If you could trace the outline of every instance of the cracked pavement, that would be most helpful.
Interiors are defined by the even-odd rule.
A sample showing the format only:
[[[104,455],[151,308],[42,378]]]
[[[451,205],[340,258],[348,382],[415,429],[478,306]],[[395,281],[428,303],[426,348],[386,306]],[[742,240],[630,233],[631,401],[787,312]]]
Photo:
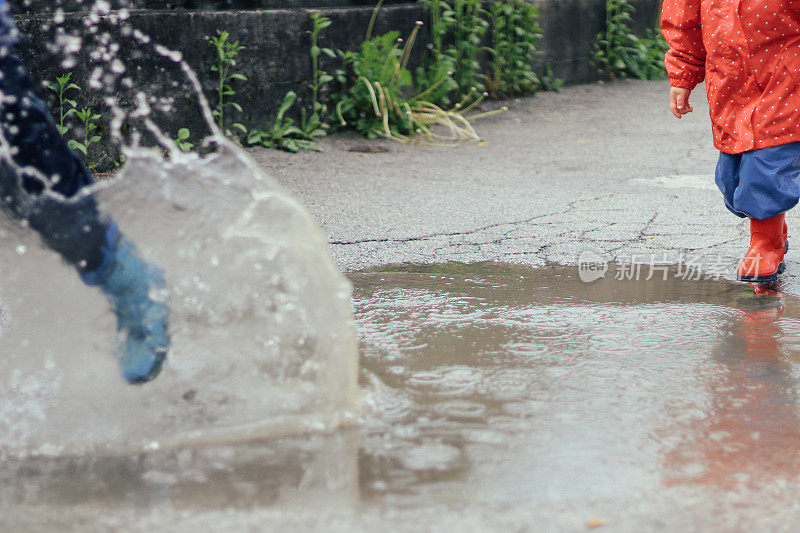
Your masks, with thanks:
[[[747,288],[719,282],[596,285],[593,291],[551,263],[573,264],[585,250],[622,260],[673,262],[698,256],[724,258],[699,264],[708,273],[733,269],[748,240],[746,223],[725,210],[712,178],[716,157],[703,98],[694,97],[695,113],[679,121],[667,111],[667,82],[621,82],[573,87],[510,102],[510,112],[475,124],[485,143],[446,148],[407,146],[340,133],[322,141],[325,152],[293,155],[273,150],[249,150],[259,163],[307,206],[327,235],[334,257],[345,272],[387,263],[495,260],[549,267],[512,283],[435,280],[362,275],[357,311],[365,413],[357,428],[219,447],[232,422],[213,428],[207,445],[177,450],[152,448],[132,456],[60,457],[55,462],[7,462],[0,493],[10,503],[0,513],[13,530],[165,530],[440,531],[583,531],[604,525],[603,531],[788,531],[797,520],[800,425],[796,403],[800,328],[795,300],[779,307],[741,297]],[[184,394],[188,421],[210,416],[194,399],[203,386]],[[213,333],[235,344],[242,331],[233,318]],[[349,150],[366,144],[386,147],[387,153],[357,153]],[[212,396],[228,402],[223,382],[215,378]],[[184,335],[202,322],[192,313],[183,328]],[[301,390],[292,383],[288,402],[302,401]],[[782,291],[800,293],[791,273]],[[36,388],[13,372],[22,393]],[[494,276],[516,277],[517,269],[496,269]],[[226,376],[236,373],[235,360],[219,368]],[[229,437],[257,435],[244,425]],[[790,250],[788,272],[800,271]],[[791,235],[800,229],[794,218],[788,217]],[[184,360],[171,371],[196,368]]]
[[[567,87],[559,93],[541,93],[533,97],[508,101],[509,112],[474,123],[484,143],[464,143],[455,148],[404,145],[382,140],[372,142],[349,132],[322,139],[323,153],[289,154],[255,148],[250,152],[263,167],[303,201],[325,231],[339,266],[347,271],[388,263],[497,260],[541,266],[548,262],[575,264],[580,253],[590,249],[611,260],[674,263],[702,255],[704,266],[712,259],[732,272],[749,239],[745,222],[726,211],[712,179],[718,152],[713,148],[707,106],[702,86],[692,95],[695,112],[677,121],[667,107],[668,85],[667,81],[624,81]],[[364,145],[385,147],[387,153],[358,153],[349,150]],[[786,263],[790,274],[800,269],[791,252]],[[792,217],[787,217],[791,236],[800,228]]]

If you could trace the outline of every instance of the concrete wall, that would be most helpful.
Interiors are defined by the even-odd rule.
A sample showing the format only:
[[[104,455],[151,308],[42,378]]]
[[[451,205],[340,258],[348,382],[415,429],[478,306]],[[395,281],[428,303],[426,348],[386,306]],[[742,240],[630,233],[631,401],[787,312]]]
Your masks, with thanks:
[[[237,69],[249,77],[248,82],[237,82],[235,99],[245,110],[241,115],[231,110],[229,115],[249,127],[267,128],[287,90],[296,90],[302,97],[308,95],[307,81],[311,78],[308,30],[310,26],[308,11],[301,9],[286,10],[232,11],[133,11],[126,24],[140,31],[168,49],[178,50],[200,78],[206,95],[211,98],[215,91],[216,73],[209,71],[216,57],[207,39],[220,29],[231,31],[232,40],[238,40],[248,48],[241,53]],[[136,94],[141,92],[149,97],[173,97],[172,110],[156,114],[157,122],[172,136],[180,127],[187,127],[195,134],[206,131],[197,107],[194,92],[175,63],[156,54],[152,45],[139,45],[133,37],[123,37],[119,28],[104,17],[91,33],[80,31],[83,20],[81,13],[68,14],[58,27],[82,35],[85,42],[74,66],[70,66],[75,81],[84,88],[78,99],[96,109],[101,109],[103,99],[111,94],[127,108],[133,107]],[[49,15],[28,15],[17,20],[24,38],[18,50],[39,80],[51,80],[64,72],[61,55],[54,55],[47,45],[57,41],[56,30]],[[321,39],[321,45],[344,49],[355,49],[363,39],[371,14],[371,8],[334,8],[323,11],[334,22]],[[106,84],[108,91],[86,89],[98,62],[91,52],[103,49],[105,33],[121,45],[118,55],[129,70],[116,83]],[[376,24],[375,33],[396,30],[408,35],[421,14],[417,5],[403,4],[384,8]],[[331,73],[339,62],[325,59],[322,66]],[[122,82],[126,75],[134,82],[129,88]],[[157,109],[158,101],[150,103]]]
[[[133,9],[125,25],[114,24],[103,17],[92,32],[85,29],[85,12],[68,12],[58,30],[81,36],[85,44],[72,69],[76,81],[85,88],[99,60],[90,51],[104,50],[106,35],[120,44],[119,55],[129,67],[125,75],[132,79],[132,87],[112,83],[110,92],[124,104],[131,104],[136,93],[173,97],[174,105],[157,120],[171,135],[181,127],[188,127],[195,133],[203,129],[193,93],[175,64],[155,54],[151,45],[137,45],[134,38],[121,36],[123,25],[135,28],[168,48],[180,51],[189,65],[198,73],[207,94],[213,94],[215,74],[209,71],[215,57],[206,39],[220,29],[226,29],[247,48],[241,55],[238,69],[249,76],[249,82],[238,83],[236,100],[245,108],[244,115],[235,117],[249,127],[266,127],[285,93],[292,88],[302,96],[309,94],[305,83],[311,78],[308,30],[310,26],[307,9],[297,7],[290,9],[219,10],[215,11],[183,9]],[[570,83],[586,82],[598,79],[589,62],[595,35],[604,28],[605,0],[538,0],[541,10],[543,62],[552,64],[555,74]],[[227,4],[264,6],[277,3],[298,5],[311,3],[315,5],[369,3],[361,7],[327,7],[320,10],[334,22],[323,34],[321,45],[337,49],[355,49],[362,40],[372,11],[373,0],[280,0],[220,0]],[[49,13],[18,16],[18,23],[23,34],[20,51],[38,79],[51,80],[64,71],[62,57],[51,52],[57,30]],[[389,3],[381,12],[375,32],[396,30],[407,36],[417,20],[424,18],[424,11],[417,2]],[[659,0],[639,0],[635,26],[638,32],[654,25]],[[201,5],[200,0],[135,0],[139,6],[168,4]],[[96,108],[101,108],[102,91],[85,90],[81,97]],[[12,6],[26,4],[29,11],[42,10],[28,0],[12,0]],[[331,73],[339,61],[325,60],[323,67]],[[52,10],[54,0],[46,1]]]
[[[536,0],[540,7],[543,36],[540,46],[544,54],[541,61],[552,64],[555,74],[569,83],[582,83],[599,80],[598,74],[591,66],[590,59],[596,37],[605,27],[605,0]],[[657,18],[660,12],[661,0],[639,0],[635,2],[636,10],[634,14],[632,27],[637,34],[643,35],[647,28],[655,28],[658,22]]]
[[[125,7],[132,9],[153,9],[164,10],[175,9],[198,10],[244,10],[277,9],[341,7],[359,7],[375,5],[376,1],[372,0],[107,0],[115,8]],[[32,14],[51,13],[58,9],[67,12],[84,12],[90,10],[95,0],[10,0],[13,9],[19,14]],[[385,0],[385,5],[407,2],[407,0]]]

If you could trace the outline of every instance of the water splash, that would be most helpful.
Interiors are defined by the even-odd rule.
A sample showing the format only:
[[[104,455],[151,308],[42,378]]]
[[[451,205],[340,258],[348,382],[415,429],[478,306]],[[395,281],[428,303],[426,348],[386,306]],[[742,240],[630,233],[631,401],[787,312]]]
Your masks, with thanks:
[[[165,162],[158,151],[130,151],[127,166],[114,182],[97,187],[96,196],[101,206],[139,246],[145,257],[164,268],[170,291],[173,348],[164,371],[156,381],[142,388],[124,385],[111,355],[116,341],[114,319],[101,294],[81,284],[74,271],[38,244],[30,232],[7,220],[0,227],[0,248],[2,317],[0,343],[0,454],[71,454],[100,449],[110,452],[213,443],[326,428],[344,421],[357,405],[357,349],[350,300],[351,286],[333,263],[324,237],[307,211],[238,149],[226,142],[210,157],[188,156]]]
[[[197,77],[180,53],[156,43],[131,23],[127,0],[76,2],[88,9],[77,26],[64,15],[67,5],[58,0],[51,23],[43,23],[41,36],[53,39],[46,48],[68,69],[78,57],[92,61],[88,84],[111,117],[107,134],[127,158],[121,174],[83,194],[94,194],[102,208],[137,245],[146,258],[165,270],[169,292],[150,296],[169,299],[172,345],[165,369],[156,381],[143,387],[128,387],[119,375],[113,355],[117,342],[115,320],[103,295],[81,283],[75,271],[39,243],[37,235],[16,222],[2,219],[0,228],[0,455],[69,455],[101,450],[110,453],[221,443],[329,428],[348,420],[358,407],[357,346],[350,299],[351,285],[334,264],[324,236],[306,210],[220,133]],[[205,157],[182,153],[158,126],[164,113],[175,112],[169,98],[158,99],[135,88],[130,60],[158,56],[165,61],[160,81],[176,86],[189,86],[210,136],[203,142]],[[11,164],[12,149],[0,133],[0,157]],[[52,195],[47,176],[28,172],[45,184],[45,194]]]

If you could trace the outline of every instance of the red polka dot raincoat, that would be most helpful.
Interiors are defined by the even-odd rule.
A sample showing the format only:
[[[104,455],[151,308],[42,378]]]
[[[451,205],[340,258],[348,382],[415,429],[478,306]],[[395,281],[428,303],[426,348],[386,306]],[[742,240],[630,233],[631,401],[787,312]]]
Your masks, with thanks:
[[[661,30],[670,47],[665,62],[672,86],[692,89],[705,78],[715,145],[721,151],[732,154],[800,141],[800,0],[663,0]]]

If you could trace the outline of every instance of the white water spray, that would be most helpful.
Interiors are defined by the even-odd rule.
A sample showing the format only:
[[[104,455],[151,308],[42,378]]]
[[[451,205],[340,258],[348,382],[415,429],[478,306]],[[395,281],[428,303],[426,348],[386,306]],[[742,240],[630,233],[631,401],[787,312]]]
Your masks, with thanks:
[[[329,428],[349,419],[358,403],[357,345],[350,301],[351,286],[334,264],[325,238],[307,211],[287,192],[266,175],[239,149],[220,136],[202,94],[197,94],[219,150],[205,158],[180,154],[148,117],[143,117],[148,130],[168,149],[170,160],[163,159],[161,150],[128,148],[125,168],[115,180],[97,187],[95,193],[101,208],[139,248],[145,258],[164,270],[170,293],[150,296],[169,298],[172,345],[164,370],[157,380],[144,386],[128,386],[120,376],[113,353],[117,340],[113,315],[100,291],[84,286],[73,269],[40,244],[36,235],[16,222],[3,219],[0,229],[0,455],[65,455],[101,450],[110,453],[223,442]],[[180,65],[194,87],[200,86],[186,64]],[[122,122],[119,109],[113,109],[115,128]],[[94,14],[107,17],[107,8]]]
[[[115,321],[99,291],[85,287],[71,268],[61,263],[55,254],[39,246],[31,233],[10,221],[3,224],[0,236],[0,262],[2,266],[2,333],[0,339],[0,448],[8,452],[46,454],[76,453],[101,448],[114,451],[234,440],[322,429],[340,423],[357,406],[357,349],[350,305],[350,285],[331,260],[325,239],[308,213],[272,180],[266,177],[236,148],[226,144],[218,153],[205,159],[193,158],[167,163],[156,152],[134,152],[120,178],[96,192],[101,206],[138,245],[146,258],[163,268],[170,288],[172,348],[162,375],[151,384],[135,387],[124,384],[112,356],[115,340]]]

